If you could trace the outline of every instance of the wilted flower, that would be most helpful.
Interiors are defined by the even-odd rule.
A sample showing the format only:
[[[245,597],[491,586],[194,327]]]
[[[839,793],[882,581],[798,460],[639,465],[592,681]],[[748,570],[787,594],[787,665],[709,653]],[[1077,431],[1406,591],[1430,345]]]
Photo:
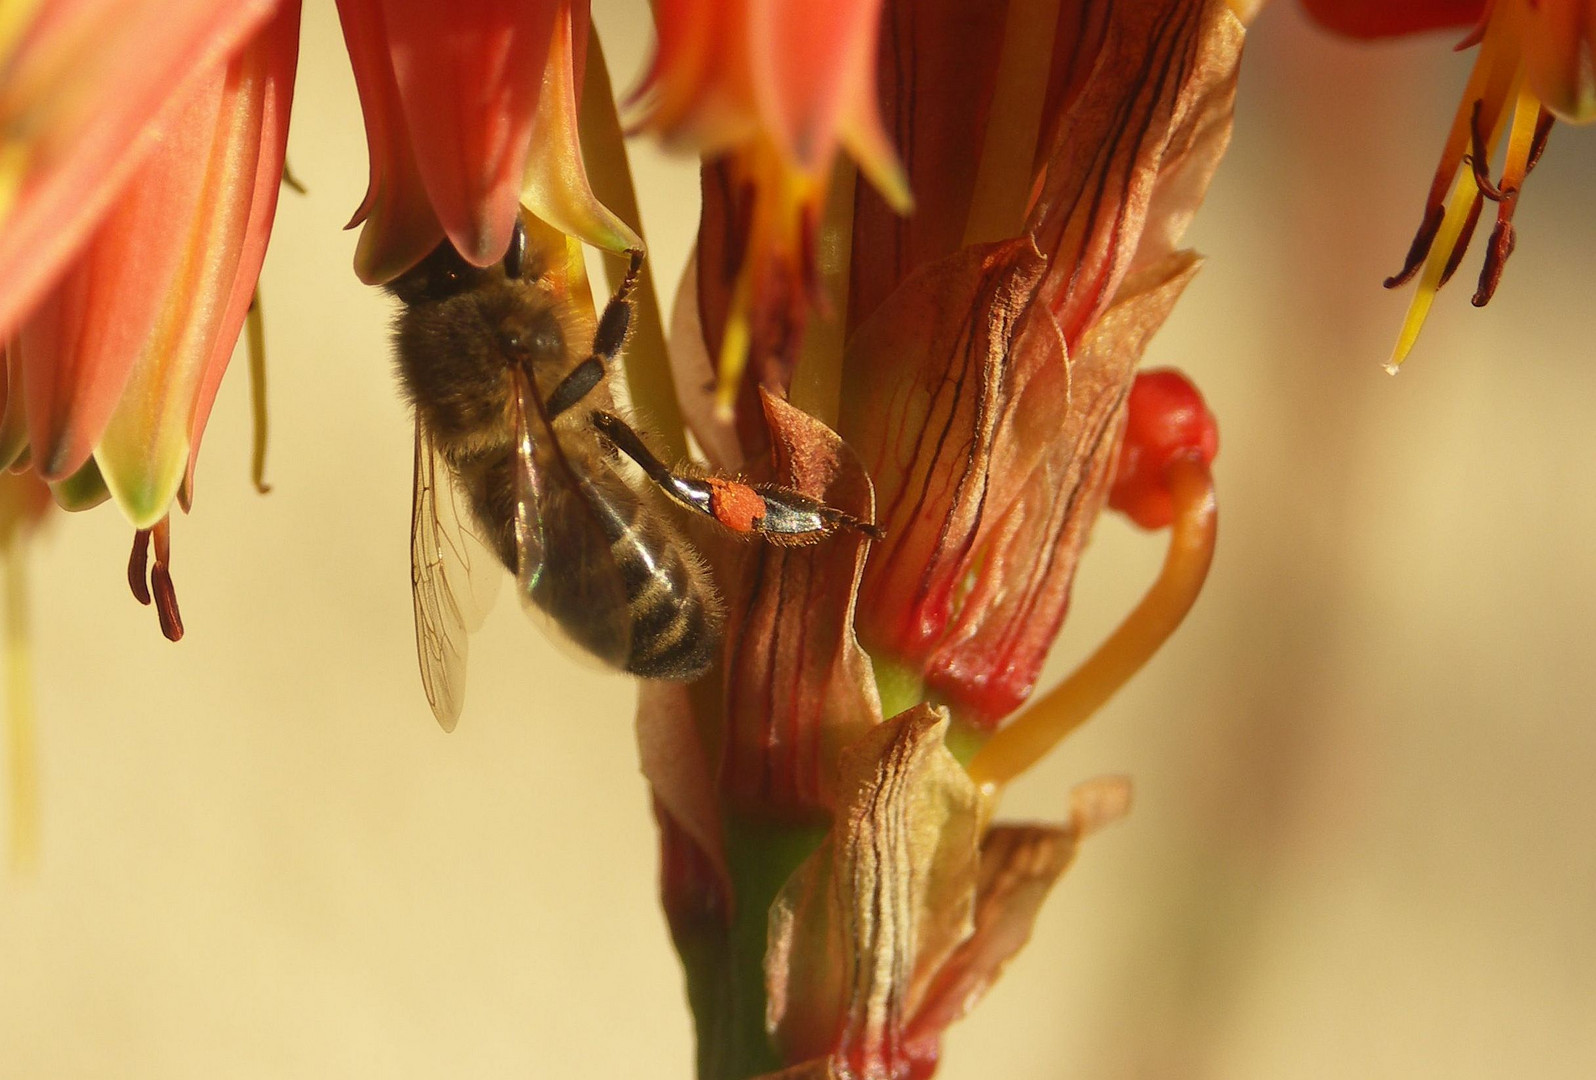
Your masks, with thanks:
[[[1517,239],[1513,219],[1524,182],[1542,154],[1555,118],[1583,124],[1596,116],[1596,6],[1588,0],[1435,0],[1406,4],[1379,4],[1364,0],[1304,0],[1310,14],[1329,27],[1361,37],[1375,37],[1457,25],[1474,25],[1464,45],[1477,45],[1479,51],[1426,199],[1423,218],[1401,271],[1386,281],[1387,287],[1401,286],[1418,276],[1420,281],[1387,368],[1394,372],[1412,350],[1436,294],[1458,269],[1487,201],[1495,204],[1495,220],[1472,304],[1483,307],[1493,296]],[[1506,150],[1501,176],[1491,178],[1491,161],[1505,136]]]

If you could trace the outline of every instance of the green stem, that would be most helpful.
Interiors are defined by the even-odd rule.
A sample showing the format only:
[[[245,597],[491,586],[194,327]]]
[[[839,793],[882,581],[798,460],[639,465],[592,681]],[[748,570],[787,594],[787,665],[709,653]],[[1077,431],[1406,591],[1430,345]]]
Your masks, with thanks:
[[[785,1064],[766,1031],[765,957],[768,940],[770,907],[794,872],[813,853],[827,832],[826,824],[778,822],[733,813],[726,816],[727,858],[736,899],[732,922],[715,941],[707,937],[691,943],[678,942],[678,948],[688,972],[689,991],[698,1037],[698,1080],[743,1080],[781,1069]]]

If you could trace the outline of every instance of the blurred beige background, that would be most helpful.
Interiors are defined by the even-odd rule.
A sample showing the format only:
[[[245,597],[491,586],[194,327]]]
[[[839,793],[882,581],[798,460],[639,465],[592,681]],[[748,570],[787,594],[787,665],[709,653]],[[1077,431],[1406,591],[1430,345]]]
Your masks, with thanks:
[[[1222,543],[1208,592],[1172,646],[1084,732],[1008,795],[1007,815],[1060,817],[1070,784],[1100,771],[1132,773],[1139,797],[1132,819],[1095,840],[1047,906],[1031,948],[947,1045],[945,1078],[1585,1078],[1596,1074],[1596,662],[1596,441],[1591,282],[1596,280],[1596,133],[1559,127],[1521,205],[1519,248],[1493,306],[1473,311],[1462,279],[1443,295],[1409,370],[1393,380],[1379,370],[1408,298],[1378,288],[1403,255],[1468,63],[1439,38],[1363,50],[1312,32],[1285,0],[1265,13],[1248,47],[1234,149],[1190,238],[1211,260],[1149,357],[1193,372],[1222,421]],[[32,878],[0,877],[0,1078],[691,1076],[691,1046],[678,969],[654,901],[655,837],[632,745],[629,683],[569,665],[504,598],[474,647],[469,703],[458,733],[446,738],[430,718],[414,672],[407,577],[410,425],[389,377],[386,300],[353,280],[345,221],[364,190],[364,139],[331,4],[309,3],[290,157],[310,196],[285,195],[263,281],[271,356],[271,495],[250,491],[244,372],[229,377],[204,449],[195,513],[174,526],[175,570],[189,637],[172,647],[124,585],[129,530],[110,508],[55,523],[33,566],[43,809],[43,865]],[[1052,671],[1061,675],[1139,596],[1161,556],[1159,541],[1109,520],[1099,528]],[[643,149],[638,158],[656,263],[679,267],[695,226],[696,173]],[[596,4],[619,82],[638,70],[646,44],[635,1]]]

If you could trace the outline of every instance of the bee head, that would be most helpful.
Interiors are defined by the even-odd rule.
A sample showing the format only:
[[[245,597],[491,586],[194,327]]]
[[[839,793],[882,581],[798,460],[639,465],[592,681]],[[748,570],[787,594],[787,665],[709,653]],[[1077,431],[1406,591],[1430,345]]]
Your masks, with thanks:
[[[491,277],[503,273],[497,267],[479,268],[467,263],[446,239],[424,259],[402,275],[386,285],[387,290],[406,304],[411,306],[445,300],[452,296],[480,287]]]

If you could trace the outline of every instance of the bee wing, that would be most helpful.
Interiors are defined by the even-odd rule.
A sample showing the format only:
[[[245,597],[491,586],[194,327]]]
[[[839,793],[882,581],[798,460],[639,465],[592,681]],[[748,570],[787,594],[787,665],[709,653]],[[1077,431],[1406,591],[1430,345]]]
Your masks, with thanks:
[[[457,492],[448,465],[440,461],[433,439],[418,422],[416,427],[411,542],[412,597],[418,661],[427,700],[444,731],[452,731],[463,707],[469,632],[479,628],[492,604],[499,576],[496,562],[473,532],[464,526],[459,509]]]
[[[633,497],[623,485],[613,494],[606,494],[594,469],[608,469],[602,464],[580,466],[562,445],[528,379],[518,374],[514,382],[517,401],[515,491],[515,529],[519,560],[517,580],[523,605],[545,625],[554,640],[613,668],[625,668],[631,653],[631,619],[626,578],[614,555],[614,543],[631,525],[617,499]]]

